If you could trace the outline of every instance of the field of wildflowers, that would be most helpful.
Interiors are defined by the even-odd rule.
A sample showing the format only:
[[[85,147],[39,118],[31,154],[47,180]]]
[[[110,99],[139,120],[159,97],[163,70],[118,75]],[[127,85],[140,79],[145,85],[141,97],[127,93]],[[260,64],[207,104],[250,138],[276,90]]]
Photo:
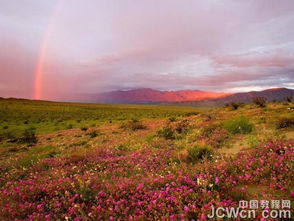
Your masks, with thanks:
[[[237,112],[223,108],[217,108],[209,111],[212,117],[207,118],[207,111],[190,116],[179,116],[171,121],[167,117],[130,121],[123,125],[129,125],[133,122],[142,126],[135,130],[131,127],[122,127],[120,123],[108,122],[90,127],[87,131],[75,128],[37,135],[37,142],[26,144],[3,139],[1,144],[0,185],[0,220],[165,220],[206,220],[212,206],[237,206],[239,200],[264,199],[294,199],[294,175],[293,171],[294,153],[293,128],[277,129],[273,116],[283,114],[291,118],[294,112],[287,106],[276,104],[268,109],[250,106],[241,108]],[[242,115],[249,119],[246,125],[250,123],[252,132],[231,133],[224,126],[228,121]],[[206,145],[212,150],[211,155],[190,163],[188,148]],[[157,132],[169,127],[174,139],[162,136]],[[246,141],[253,136],[257,140],[255,146],[250,148]],[[89,130],[98,130],[96,136],[88,136]],[[260,122],[260,117],[264,117],[268,120]]]

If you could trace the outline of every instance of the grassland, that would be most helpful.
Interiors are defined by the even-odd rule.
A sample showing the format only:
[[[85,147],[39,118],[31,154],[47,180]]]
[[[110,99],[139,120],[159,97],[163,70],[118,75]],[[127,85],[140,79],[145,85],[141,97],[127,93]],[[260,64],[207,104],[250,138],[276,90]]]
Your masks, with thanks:
[[[194,108],[188,108],[168,106],[136,105],[126,105],[84,104],[64,103],[40,101],[33,101],[18,99],[0,99],[0,121],[2,128],[0,128],[1,133],[9,131],[14,133],[18,133],[29,127],[33,127],[36,128],[38,134],[42,134],[69,128],[70,127],[76,128],[82,126],[88,126],[105,122],[117,122],[132,119],[157,119],[175,116],[173,117],[188,115],[198,110]],[[3,130],[3,127],[9,127]]]
[[[236,109],[230,106],[210,108],[141,105],[114,105],[65,103],[8,99],[0,99],[0,220],[160,220],[205,220],[211,206],[236,206],[240,199],[250,200],[293,199],[294,195],[293,171],[294,149],[294,103],[269,103],[264,107],[259,107],[253,104],[242,105]]]

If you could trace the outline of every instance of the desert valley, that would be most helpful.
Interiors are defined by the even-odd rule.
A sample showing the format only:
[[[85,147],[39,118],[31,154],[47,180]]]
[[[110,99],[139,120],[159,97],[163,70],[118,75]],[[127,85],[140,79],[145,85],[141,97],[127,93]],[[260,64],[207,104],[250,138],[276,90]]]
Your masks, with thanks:
[[[1,124],[0,149],[0,213],[1,220],[121,220],[206,220],[212,206],[237,207],[240,200],[251,200],[293,199],[294,119],[294,106],[291,95],[281,101],[267,102],[260,97],[251,103],[232,102],[224,106],[207,107],[201,106],[95,104],[64,103],[15,99],[0,99],[0,120]],[[261,207],[256,213],[261,214]]]
[[[86,0],[0,0],[0,221],[200,221],[213,220],[260,221],[293,220],[294,194],[294,0]]]

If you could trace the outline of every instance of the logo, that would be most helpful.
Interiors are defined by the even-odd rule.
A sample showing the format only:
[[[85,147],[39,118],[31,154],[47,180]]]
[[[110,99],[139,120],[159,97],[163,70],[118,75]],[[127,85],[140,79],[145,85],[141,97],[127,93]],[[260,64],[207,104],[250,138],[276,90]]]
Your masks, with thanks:
[[[241,200],[238,207],[217,207],[219,208],[211,207],[211,213],[206,217],[211,218],[237,218],[246,219],[263,218],[267,219],[270,218],[277,219],[275,218],[283,219],[287,219],[291,218],[291,200],[270,200],[272,201],[264,200],[252,200],[248,201],[244,200]]]

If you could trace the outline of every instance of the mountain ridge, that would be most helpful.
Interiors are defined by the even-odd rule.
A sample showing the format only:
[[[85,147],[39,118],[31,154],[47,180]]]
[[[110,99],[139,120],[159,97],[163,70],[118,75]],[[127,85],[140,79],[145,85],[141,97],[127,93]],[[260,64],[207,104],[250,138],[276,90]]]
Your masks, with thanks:
[[[72,99],[64,99],[52,100],[50,101],[68,102],[91,103],[126,104],[172,104],[177,105],[200,106],[218,106],[227,104],[233,102],[251,103],[254,97],[265,97],[269,101],[285,101],[287,96],[292,96],[294,99],[294,89],[282,88],[270,88],[265,90],[234,93],[215,92],[196,90],[161,91],[149,88],[137,88],[139,89],[123,90],[113,91],[96,94],[80,94],[72,95]],[[28,100],[23,98],[0,98],[1,99],[15,99]]]
[[[254,91],[235,93],[221,98],[211,99],[206,99],[199,101],[185,102],[181,102],[181,104],[191,105],[210,106],[217,106],[222,105],[233,102],[251,103],[252,102],[254,97],[263,97],[267,99],[269,101],[283,101],[288,96],[292,96],[294,99],[294,91],[293,89],[283,88],[271,88],[266,90],[258,91]]]
[[[149,88],[138,88],[140,89],[123,90],[107,92],[96,95],[95,100],[96,102],[109,103],[168,103],[193,101],[211,98],[218,98],[230,95],[232,93],[218,92],[214,92],[195,90],[190,90],[168,91],[162,91]]]
[[[136,89],[126,90],[121,90],[102,93],[97,95],[93,95],[92,99],[94,102],[105,103],[115,103],[138,104],[158,104],[162,103],[188,105],[206,105],[210,106],[221,105],[232,102],[241,102],[248,103],[252,102],[252,98],[260,96],[264,97],[268,100],[275,100],[279,101],[283,100],[287,96],[294,96],[294,90],[286,88],[270,88],[265,90],[259,91],[254,91],[234,93],[216,92],[205,91],[197,90],[189,90],[167,91],[162,91],[149,88],[140,88]]]

